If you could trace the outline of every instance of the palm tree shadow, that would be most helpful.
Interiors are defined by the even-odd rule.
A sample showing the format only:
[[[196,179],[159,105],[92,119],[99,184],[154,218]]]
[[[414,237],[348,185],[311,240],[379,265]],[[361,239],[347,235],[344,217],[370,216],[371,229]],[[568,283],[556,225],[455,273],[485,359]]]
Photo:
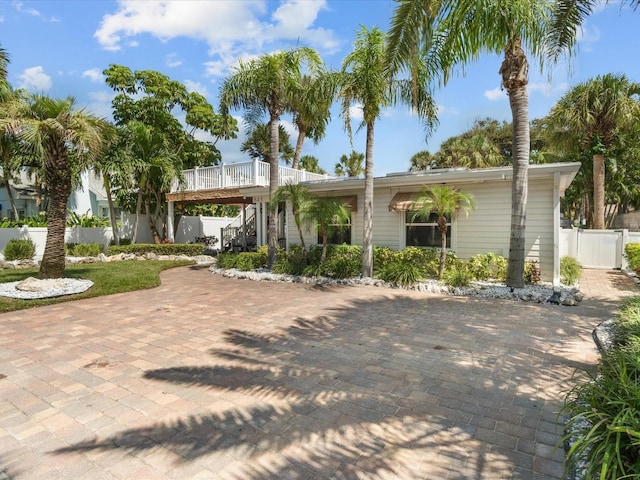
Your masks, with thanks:
[[[222,453],[242,461],[243,467],[224,476],[237,479],[304,478],[315,475],[339,478],[358,478],[386,473],[408,478],[426,474],[424,470],[436,467],[414,462],[429,450],[451,454],[449,472],[468,472],[459,478],[482,478],[490,460],[500,456],[504,470],[499,472],[500,478],[510,477],[522,460],[519,452],[500,449],[476,437],[485,426],[484,409],[509,418],[520,415],[522,407],[542,418],[548,399],[536,393],[514,393],[520,384],[538,385],[542,379],[552,382],[566,381],[561,369],[546,365],[544,372],[531,366],[533,351],[547,348],[543,336],[527,339],[522,352],[507,355],[500,343],[505,328],[486,322],[475,312],[482,301],[469,305],[462,299],[438,297],[419,299],[391,295],[373,300],[355,300],[349,306],[329,308],[324,316],[294,319],[289,325],[266,333],[237,329],[224,330],[225,347],[208,350],[214,360],[212,365],[183,366],[146,371],[144,377],[149,380],[250,396],[252,405],[184,417],[174,421],[125,430],[107,438],[82,441],[53,453],[119,450],[136,453],[160,449],[173,453],[178,465]],[[465,306],[470,317],[461,316],[456,324],[437,312],[454,311]],[[557,353],[546,361],[569,369],[572,360]],[[495,399],[510,391],[517,400],[494,407]],[[264,455],[277,453],[278,463],[262,462]],[[372,325],[370,318],[375,315],[385,319]],[[460,444],[467,445],[459,454]]]

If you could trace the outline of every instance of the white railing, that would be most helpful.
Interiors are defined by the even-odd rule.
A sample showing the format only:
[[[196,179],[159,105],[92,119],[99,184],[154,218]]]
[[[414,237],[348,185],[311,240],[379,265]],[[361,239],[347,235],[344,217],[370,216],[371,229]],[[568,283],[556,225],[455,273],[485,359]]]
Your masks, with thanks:
[[[217,189],[257,186],[269,186],[270,164],[255,160],[248,162],[233,163],[207,167],[199,167],[183,171],[184,182],[181,186],[175,181],[171,192],[182,191],[191,191]],[[306,181],[326,180],[331,177],[326,175],[307,172],[303,170],[298,170],[287,167],[279,166],[279,185],[290,183],[295,184]]]

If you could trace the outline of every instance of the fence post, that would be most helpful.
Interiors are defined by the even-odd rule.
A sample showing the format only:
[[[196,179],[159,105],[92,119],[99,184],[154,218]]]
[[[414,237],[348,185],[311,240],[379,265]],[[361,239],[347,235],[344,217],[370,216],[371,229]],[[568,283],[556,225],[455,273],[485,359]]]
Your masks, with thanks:
[[[628,269],[628,265],[627,260],[625,254],[625,247],[629,241],[628,229],[622,229],[622,242],[620,256],[621,254],[620,262],[621,268],[623,271]]]
[[[221,163],[221,188],[227,187],[226,186],[226,171],[225,164],[223,163]]]
[[[199,177],[198,166],[195,166],[194,169],[194,190],[198,190],[199,188]]]

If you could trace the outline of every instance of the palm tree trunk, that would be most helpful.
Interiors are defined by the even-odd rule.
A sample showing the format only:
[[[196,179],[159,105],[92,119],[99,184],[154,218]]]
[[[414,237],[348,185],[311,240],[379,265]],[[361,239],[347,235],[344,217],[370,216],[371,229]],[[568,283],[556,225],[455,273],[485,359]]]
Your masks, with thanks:
[[[604,213],[605,203],[605,170],[604,155],[599,153],[593,155],[593,229],[605,229],[605,217]]]
[[[135,216],[135,220],[131,243],[137,243],[137,236],[140,216],[141,212],[142,204],[142,188],[139,187],[137,195],[136,209]]]
[[[273,199],[278,188],[279,184],[279,139],[278,116],[273,114],[269,123],[270,129],[270,159],[269,157],[270,171],[269,198]],[[270,268],[277,262],[278,238],[278,207],[274,205],[269,216],[268,225],[268,268]]]
[[[438,228],[441,234],[441,247],[439,269],[439,280],[443,280],[446,261],[446,254],[447,232],[447,220],[445,216],[440,215],[438,218]]]
[[[115,209],[113,200],[111,190],[110,180],[108,174],[104,173],[103,176],[103,182],[106,193],[112,230],[113,238],[115,245],[120,245],[119,233],[118,231],[117,220],[115,217]]]
[[[530,151],[530,143],[528,97],[526,86],[528,82],[528,63],[519,39],[512,39],[509,46],[505,50],[505,59],[499,71],[503,78],[503,85],[507,90],[509,97],[513,120],[513,169],[511,223],[508,266],[506,282],[508,286],[515,288],[524,288],[525,238],[526,210],[528,184],[528,167]]]
[[[306,129],[300,129],[298,135],[294,155],[292,165],[292,169],[299,169],[299,162],[301,155],[303,145],[306,135]]]
[[[49,278],[63,278],[65,268],[65,237],[67,202],[71,193],[71,171],[66,157],[62,152],[65,147],[57,145],[51,151],[46,153],[45,163],[46,175],[46,180],[50,190],[48,210],[48,228],[46,242],[38,276],[42,279]]]
[[[366,144],[365,175],[364,203],[363,214],[363,240],[362,263],[362,277],[373,277],[373,202],[374,198],[373,169],[374,121],[367,123]]]

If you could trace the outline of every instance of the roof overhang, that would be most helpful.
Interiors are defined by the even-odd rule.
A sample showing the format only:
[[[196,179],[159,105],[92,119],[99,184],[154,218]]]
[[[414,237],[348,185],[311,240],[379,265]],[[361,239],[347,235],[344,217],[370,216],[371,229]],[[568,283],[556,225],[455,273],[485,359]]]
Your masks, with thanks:
[[[166,196],[167,201],[186,203],[200,203],[223,204],[227,205],[231,204],[235,205],[252,204],[253,200],[252,196],[241,193],[239,189],[213,189],[209,190],[185,191],[167,193]]]

